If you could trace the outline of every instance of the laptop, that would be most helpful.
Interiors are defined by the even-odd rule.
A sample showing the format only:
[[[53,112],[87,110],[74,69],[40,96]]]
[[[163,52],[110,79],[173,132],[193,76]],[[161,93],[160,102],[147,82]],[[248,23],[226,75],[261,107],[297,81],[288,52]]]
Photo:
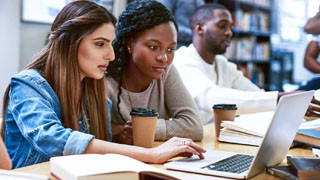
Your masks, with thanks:
[[[281,97],[271,122],[256,154],[254,155],[243,154],[232,152],[209,150],[204,154],[205,159],[199,159],[198,157],[194,156],[170,162],[164,164],[164,167],[168,169],[185,171],[204,174],[241,179],[245,179],[250,178],[264,171],[264,168],[268,166],[273,166],[282,162],[286,155],[300,125],[303,119],[305,113],[313,97],[314,91],[309,91],[305,92],[292,94]]]

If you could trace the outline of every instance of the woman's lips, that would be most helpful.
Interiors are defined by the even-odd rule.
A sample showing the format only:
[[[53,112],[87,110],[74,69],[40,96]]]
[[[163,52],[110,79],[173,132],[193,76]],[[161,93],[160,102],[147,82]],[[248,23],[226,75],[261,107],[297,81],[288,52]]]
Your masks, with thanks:
[[[163,73],[165,71],[166,67],[160,66],[155,66],[152,68],[158,72]]]
[[[103,71],[106,71],[108,66],[109,65],[101,65],[97,67],[99,68],[99,69]]]

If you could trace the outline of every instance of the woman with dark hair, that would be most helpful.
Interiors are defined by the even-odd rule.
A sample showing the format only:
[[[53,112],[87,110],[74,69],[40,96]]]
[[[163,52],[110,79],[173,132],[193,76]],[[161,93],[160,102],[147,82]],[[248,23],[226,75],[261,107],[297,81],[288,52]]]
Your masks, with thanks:
[[[169,139],[174,136],[189,138],[196,141],[200,141],[203,137],[203,131],[197,108],[186,88],[184,86],[179,76],[175,67],[171,65],[174,55],[174,51],[177,45],[177,27],[174,19],[169,10],[159,2],[147,0],[138,0],[129,4],[124,12],[120,15],[116,30],[116,39],[114,43],[115,57],[115,61],[111,62],[107,77],[108,87],[108,96],[113,102],[111,113],[113,125],[113,133],[118,141],[123,143],[132,144],[132,130],[130,113],[131,109],[136,107],[154,109],[159,112],[159,118],[157,122],[155,139],[161,141]]]
[[[13,76],[5,94],[3,109],[3,118],[6,124],[2,129],[9,155],[15,168],[48,161],[50,157],[75,154],[90,153],[116,153],[126,155],[145,162],[160,163],[180,154],[189,156],[195,154],[202,158],[203,149],[192,142],[186,144],[184,139],[174,138],[160,146],[150,149],[111,143],[111,119],[108,115],[108,108],[112,108],[106,97],[105,72],[110,62],[114,60],[114,54],[112,43],[115,37],[115,27],[116,19],[105,8],[89,1],[75,1],[66,5],[57,16],[52,26],[48,42],[37,57],[18,74]]]

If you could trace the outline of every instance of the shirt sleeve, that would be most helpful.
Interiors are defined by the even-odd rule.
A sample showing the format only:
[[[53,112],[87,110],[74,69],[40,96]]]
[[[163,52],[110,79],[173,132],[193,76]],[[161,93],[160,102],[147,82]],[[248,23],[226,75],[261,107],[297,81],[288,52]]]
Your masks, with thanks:
[[[29,79],[15,79],[13,78],[11,82],[10,101],[12,103],[12,110],[13,116],[22,135],[38,152],[48,157],[83,153],[86,149],[88,144],[94,136],[92,135],[73,130],[69,128],[65,128],[57,114],[56,108],[52,98],[47,91],[45,91],[42,84],[38,82],[35,82]]]
[[[212,106],[215,104],[219,104],[223,103],[230,104],[237,104],[238,109],[237,114],[258,112],[269,111],[273,111],[276,107],[278,92],[276,91],[269,92],[265,92],[256,87],[247,79],[242,75],[237,72],[231,72],[224,69],[227,72],[222,76],[226,76],[222,79],[225,80],[232,81],[232,87],[221,87],[214,83],[206,73],[206,71],[203,71],[197,64],[193,63],[184,63],[186,64],[180,65],[179,72],[182,77],[184,83],[201,111],[212,112]],[[188,58],[187,56],[182,58]],[[178,59],[181,61],[184,59]],[[187,61],[186,59],[183,60]]]
[[[191,96],[185,87],[174,65],[171,65],[168,70],[164,84],[165,94],[165,103],[166,107],[170,114],[171,120],[158,119],[157,123],[156,136],[155,140],[165,140],[169,139],[174,136],[189,138],[195,141],[200,141],[203,137],[203,129],[198,110]]]

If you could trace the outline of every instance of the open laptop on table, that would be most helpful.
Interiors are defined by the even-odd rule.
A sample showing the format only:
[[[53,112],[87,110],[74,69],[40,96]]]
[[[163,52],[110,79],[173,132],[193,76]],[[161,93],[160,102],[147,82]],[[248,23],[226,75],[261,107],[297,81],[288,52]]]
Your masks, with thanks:
[[[205,174],[234,178],[243,179],[249,178],[261,172],[263,172],[265,167],[277,165],[282,162],[286,155],[300,125],[303,119],[305,113],[313,97],[314,91],[304,92],[283,96],[280,100],[271,122],[262,142],[261,143],[259,149],[255,155],[250,155],[223,151],[209,150],[204,154],[206,158],[201,160],[196,156],[166,163],[164,166],[168,169],[179,170]]]

